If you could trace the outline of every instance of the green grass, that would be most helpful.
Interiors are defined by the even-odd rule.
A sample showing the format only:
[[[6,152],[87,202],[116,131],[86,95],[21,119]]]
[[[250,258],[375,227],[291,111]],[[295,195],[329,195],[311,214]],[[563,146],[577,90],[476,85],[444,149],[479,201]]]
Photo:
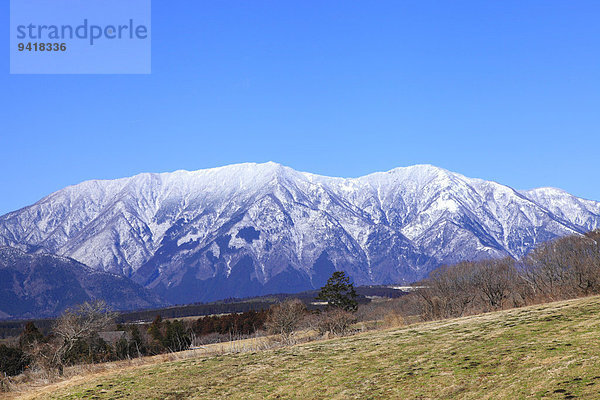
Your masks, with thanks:
[[[276,350],[192,359],[151,365],[113,373],[72,386],[62,387],[51,393],[38,393],[39,398],[66,399],[86,398],[97,399],[133,398],[138,399],[433,399],[517,399],[525,398],[578,399],[600,399],[600,296],[577,300],[530,307],[458,319],[419,324],[408,327],[367,333],[349,337],[317,342]]]

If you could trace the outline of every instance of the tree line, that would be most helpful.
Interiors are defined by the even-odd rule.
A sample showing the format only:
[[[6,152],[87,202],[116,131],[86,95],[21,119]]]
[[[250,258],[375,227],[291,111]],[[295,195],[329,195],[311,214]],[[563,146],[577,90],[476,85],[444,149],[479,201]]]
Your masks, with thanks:
[[[10,376],[19,374],[28,368],[61,375],[66,366],[79,364],[104,362],[185,350],[195,345],[238,339],[260,332],[269,333],[279,336],[288,344],[293,334],[308,317],[315,317],[318,311],[309,311],[300,299],[288,299],[272,306],[267,310],[251,310],[240,313],[206,316],[195,319],[175,320],[164,319],[158,314],[151,323],[136,323],[124,324],[116,322],[119,314],[112,312],[103,301],[87,302],[66,311],[53,322],[49,335],[44,335],[33,322],[28,322],[19,336],[16,347],[0,346],[0,372]],[[336,311],[327,310],[319,319],[319,329],[339,332],[349,326],[354,320],[350,313],[357,309],[356,293],[345,272],[335,272],[317,298],[328,302]]]
[[[586,234],[569,236],[540,244],[523,259],[517,260],[510,258],[463,262],[449,266],[443,266],[433,271],[428,278],[417,284],[420,288],[413,294],[411,299],[402,300],[415,302],[422,319],[438,319],[454,317],[538,303],[572,298],[600,293],[600,231],[594,231]]]
[[[62,373],[64,367],[79,364],[113,361],[184,350],[190,347],[194,339],[212,336],[210,342],[229,340],[233,337],[249,335],[263,329],[267,318],[268,311],[249,311],[241,313],[202,317],[188,320],[165,320],[159,315],[150,323],[128,324],[116,323],[119,314],[112,312],[103,301],[88,302],[66,311],[53,323],[49,334],[44,335],[33,322],[27,322],[14,346],[0,345],[0,373],[10,376],[17,375],[28,369],[36,369],[58,374]]]

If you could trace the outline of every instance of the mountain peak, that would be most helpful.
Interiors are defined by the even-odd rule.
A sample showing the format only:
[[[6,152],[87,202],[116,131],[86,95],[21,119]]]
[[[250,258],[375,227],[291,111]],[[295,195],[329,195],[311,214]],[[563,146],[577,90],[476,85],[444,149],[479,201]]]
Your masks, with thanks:
[[[540,187],[528,190],[526,190],[530,192],[549,193],[558,193],[562,194],[566,193],[569,194],[564,190],[559,188],[553,187]]]
[[[405,174],[412,177],[425,178],[431,178],[450,177],[463,176],[456,173],[450,171],[443,168],[439,167],[429,164],[417,164],[412,166],[402,167],[398,167],[387,172],[390,173],[396,173]]]

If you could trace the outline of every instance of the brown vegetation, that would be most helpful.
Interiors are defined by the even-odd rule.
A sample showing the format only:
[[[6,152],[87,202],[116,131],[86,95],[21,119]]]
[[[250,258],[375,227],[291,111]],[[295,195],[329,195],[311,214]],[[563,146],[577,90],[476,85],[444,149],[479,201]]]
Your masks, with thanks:
[[[346,334],[357,320],[356,316],[350,312],[340,308],[334,308],[321,313],[318,317],[316,326],[320,334],[326,334],[341,335]]]
[[[429,278],[419,283],[420,288],[414,295],[417,299],[417,313],[425,320],[449,318],[544,302],[566,299],[600,293],[600,231],[595,231],[582,236],[570,236],[541,244],[524,259],[518,262],[510,258],[472,262],[464,262],[451,266],[444,266],[431,273]]]
[[[288,343],[292,343],[294,333],[300,326],[306,314],[306,307],[299,299],[290,299],[278,304],[271,306],[270,312],[265,324],[269,333],[280,335],[284,342]]]

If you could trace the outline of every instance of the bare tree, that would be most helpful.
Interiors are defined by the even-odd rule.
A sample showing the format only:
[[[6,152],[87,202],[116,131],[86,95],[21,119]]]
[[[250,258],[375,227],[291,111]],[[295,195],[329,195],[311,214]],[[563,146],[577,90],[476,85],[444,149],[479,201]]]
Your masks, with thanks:
[[[563,291],[570,277],[570,269],[568,251],[563,251],[565,250],[558,241],[551,241],[539,245],[527,258],[524,263],[525,267],[525,275],[528,280],[533,286],[537,292],[552,300],[563,298]]]
[[[298,299],[289,299],[285,301],[271,306],[270,312],[265,325],[270,333],[280,335],[286,343],[292,343],[292,338],[294,331],[298,329],[306,313],[306,306]]]
[[[53,364],[61,367],[66,358],[78,342],[92,339],[101,331],[106,329],[113,324],[116,314],[112,312],[104,301],[95,301],[91,302],[86,302],[74,308],[66,310],[56,321],[53,327],[53,333],[59,340],[53,359]]]
[[[432,281],[433,286],[437,289],[443,299],[447,309],[448,316],[462,316],[478,295],[474,287],[474,274],[476,270],[476,264],[472,262],[462,262],[445,269],[442,274],[433,274]]]
[[[423,287],[417,291],[423,302],[422,304],[423,308],[422,312],[425,319],[436,319],[462,316],[473,302],[477,296],[477,292],[474,287],[474,280],[473,276],[476,269],[476,264],[472,262],[462,262],[452,266],[443,266],[432,272],[427,280],[423,282]]]
[[[580,238],[573,237],[565,238],[564,243],[570,247],[570,261],[572,269],[572,275],[573,283],[578,294],[585,295],[596,293],[600,290],[600,239],[600,232],[595,232]],[[599,236],[597,239],[595,235]]]
[[[519,278],[514,265],[514,260],[507,258],[498,260],[488,260],[477,263],[477,269],[474,277],[476,286],[480,291],[484,300],[489,308],[494,309],[501,309],[505,300],[509,298],[515,285]]]

